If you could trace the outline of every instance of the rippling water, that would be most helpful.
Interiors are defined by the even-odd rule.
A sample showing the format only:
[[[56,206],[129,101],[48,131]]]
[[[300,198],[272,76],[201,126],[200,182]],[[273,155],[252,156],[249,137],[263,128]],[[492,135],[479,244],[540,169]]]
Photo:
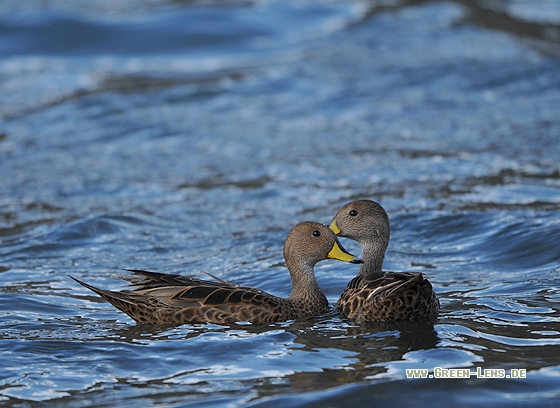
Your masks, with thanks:
[[[34,406],[42,401],[58,406],[352,406],[557,406],[560,399],[560,44],[560,6],[552,1],[533,8],[523,1],[498,1],[476,6],[466,1],[320,1],[208,2],[100,0],[82,2],[6,0],[0,7],[0,400],[4,406]],[[124,268],[141,268],[203,277],[202,272],[285,296],[291,291],[282,256],[283,239],[294,224],[307,219],[328,223],[341,205],[355,198],[371,198],[383,204],[392,219],[392,238],[384,267],[389,270],[415,270],[429,275],[443,306],[436,324],[405,322],[359,326],[333,313],[311,319],[262,327],[240,324],[228,326],[200,325],[171,328],[139,325],[66,276],[70,274],[104,288],[125,287],[115,276]],[[406,369],[428,369],[431,375],[435,367],[526,371],[526,378],[407,379]],[[333,305],[357,267],[328,261],[316,267],[318,281]],[[348,250],[360,252],[355,242],[343,241]]]

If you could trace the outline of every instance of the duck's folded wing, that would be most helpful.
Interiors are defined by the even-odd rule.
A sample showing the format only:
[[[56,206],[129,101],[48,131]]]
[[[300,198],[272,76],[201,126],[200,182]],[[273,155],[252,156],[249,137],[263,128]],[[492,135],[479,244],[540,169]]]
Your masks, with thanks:
[[[167,324],[203,323],[207,322],[220,323],[228,323],[240,321],[251,321],[257,323],[271,323],[285,318],[280,299],[267,293],[251,287],[244,287],[220,286],[215,283],[199,280],[189,285],[176,286],[172,285],[164,286],[161,281],[157,286],[147,285],[147,288],[137,288],[132,291],[125,291],[119,292],[99,289],[74,278],[77,282],[98,294],[138,322],[146,323]]]
[[[431,284],[425,279],[422,273],[410,272],[389,272],[363,278],[359,284],[363,290],[367,290],[374,294],[383,298],[389,298],[401,296],[404,292],[413,288],[418,288],[415,290],[420,290],[421,287],[427,284],[431,289]]]
[[[239,307],[243,305],[250,306],[268,306],[274,309],[278,304],[276,297],[252,287],[239,287],[218,285],[214,282],[210,282],[199,280],[193,280],[189,285],[157,287],[142,289],[137,289],[132,292],[136,294],[158,299],[158,301],[173,307],[180,308],[197,306],[214,306],[227,305],[231,307]]]
[[[176,286],[191,286],[196,284],[218,287],[228,286],[233,288],[239,286],[232,283],[225,281],[205,272],[205,273],[217,281],[208,281],[201,279],[174,274],[167,274],[142,270],[128,269],[127,271],[132,273],[134,275],[124,276],[119,276],[119,278],[128,282],[135,287],[135,290],[142,290],[161,287]]]

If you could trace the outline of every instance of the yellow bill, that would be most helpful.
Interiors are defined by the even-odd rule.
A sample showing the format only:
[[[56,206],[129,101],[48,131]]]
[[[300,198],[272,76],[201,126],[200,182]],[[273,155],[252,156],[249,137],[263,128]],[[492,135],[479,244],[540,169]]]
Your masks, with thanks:
[[[350,253],[336,240],[331,250],[327,256],[330,258],[352,263],[363,263],[363,261]]]
[[[340,230],[337,225],[336,220],[333,220],[330,225],[329,227],[337,236],[340,232]]]

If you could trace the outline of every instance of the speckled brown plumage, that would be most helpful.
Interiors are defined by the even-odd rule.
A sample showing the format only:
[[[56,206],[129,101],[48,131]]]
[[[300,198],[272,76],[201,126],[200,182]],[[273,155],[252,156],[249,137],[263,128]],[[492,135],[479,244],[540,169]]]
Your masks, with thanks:
[[[376,202],[369,200],[357,200],[343,206],[334,217],[330,227],[337,235],[355,240],[361,245],[363,262],[357,276],[351,280],[337,302],[337,309],[345,316],[359,322],[401,320],[424,318],[437,316],[440,307],[438,299],[430,283],[422,273],[412,272],[386,272],[382,271],[384,256],[390,239],[390,226],[388,217],[384,209]]]
[[[210,281],[177,275],[131,270],[134,275],[125,278],[133,287],[133,291],[119,292],[99,289],[73,278],[79,283],[98,294],[139,323],[175,325],[190,323],[229,323],[241,321],[256,323],[271,323],[319,315],[328,310],[328,301],[318,285],[313,272],[314,265],[319,261],[329,258],[352,262],[361,262],[342,247],[333,233],[324,225],[311,222],[305,222],[297,225],[290,231],[284,245],[284,255],[292,280],[292,293],[286,298],[277,297],[253,287],[244,287],[220,280]]]
[[[344,316],[360,321],[382,321],[416,319],[436,315],[439,308],[439,302],[430,283],[421,273],[409,272],[384,272],[379,275],[357,276],[350,281],[337,303],[337,307]]]

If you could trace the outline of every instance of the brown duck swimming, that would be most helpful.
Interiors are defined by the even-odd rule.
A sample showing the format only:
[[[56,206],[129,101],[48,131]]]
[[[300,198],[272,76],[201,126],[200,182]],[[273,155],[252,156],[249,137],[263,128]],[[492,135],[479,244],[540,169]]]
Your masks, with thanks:
[[[382,321],[414,319],[437,316],[440,307],[438,298],[434,292],[432,286],[422,273],[410,272],[384,272],[382,269],[384,257],[390,238],[390,226],[388,216],[382,206],[372,200],[357,200],[344,205],[337,213],[329,226],[337,235],[355,240],[361,245],[363,262],[356,277],[350,281],[337,303],[337,309],[345,316],[359,322],[368,321]]]
[[[256,323],[270,323],[314,316],[322,314],[329,310],[328,301],[317,283],[314,273],[314,265],[320,261],[330,258],[353,263],[362,263],[359,259],[347,252],[340,244],[334,233],[324,225],[313,222],[304,222],[296,225],[289,233],[284,244],[284,257],[291,276],[292,286],[291,294],[286,298],[277,297],[253,287],[243,287],[219,280],[209,281],[175,275],[133,270],[134,276],[124,278],[135,288],[131,291],[119,292],[99,289],[73,278],[79,283],[98,294],[139,323],[178,325],[190,323],[229,323],[241,321]]]

